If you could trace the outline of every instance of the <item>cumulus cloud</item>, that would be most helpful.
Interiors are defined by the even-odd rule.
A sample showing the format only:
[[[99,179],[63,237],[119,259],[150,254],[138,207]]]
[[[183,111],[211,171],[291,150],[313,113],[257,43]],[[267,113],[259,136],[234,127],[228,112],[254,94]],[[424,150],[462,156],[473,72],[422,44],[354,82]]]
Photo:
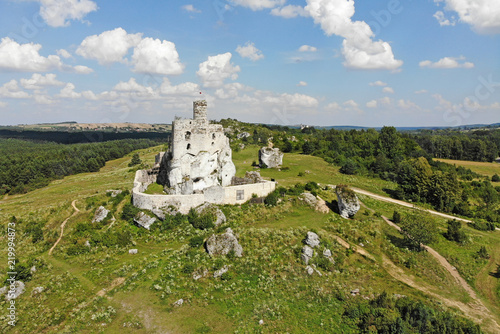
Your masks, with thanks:
[[[374,82],[369,83],[370,86],[377,86],[382,87],[387,86],[387,83],[383,82],[379,80]]]
[[[326,110],[333,111],[338,111],[342,109],[342,107],[336,102],[331,102],[333,103],[329,103],[325,108]]]
[[[249,60],[256,61],[265,57],[264,56],[260,50],[255,47],[254,43],[248,42],[243,46],[239,45],[236,49],[236,51],[241,57],[251,59]]]
[[[31,96],[26,92],[22,90],[21,90],[16,80],[11,80],[0,87],[0,97],[6,98],[23,99],[28,98]]]
[[[220,88],[216,90],[215,95],[217,98],[222,99],[227,99],[234,98],[238,97],[240,91],[248,90],[248,88],[240,83],[228,83],[230,84],[225,84],[223,88]]]
[[[188,12],[195,13],[201,13],[201,10],[196,9],[192,4],[188,4],[183,6],[182,5],[182,9]]]
[[[178,85],[172,85],[170,81],[166,78],[164,78],[160,90],[161,94],[168,95],[178,95],[195,96],[199,95],[200,90],[200,86],[196,83],[188,82],[182,83]]]
[[[77,54],[87,59],[93,59],[98,61],[102,65],[107,65],[116,62],[127,62],[124,58],[127,54],[130,48],[137,46],[142,41],[142,33],[133,34],[129,34],[122,28],[116,28],[116,29],[104,32],[99,35],[94,35],[86,37],[76,51]]]
[[[214,56],[209,56],[207,61],[199,64],[199,69],[196,73],[200,78],[202,82],[205,87],[219,87],[223,85],[225,79],[230,78],[235,81],[238,77],[238,72],[240,72],[240,67],[235,65],[231,63],[232,54],[228,51],[227,53]]]
[[[422,61],[419,63],[420,67],[434,68],[441,69],[449,69],[462,68],[469,69],[474,67],[474,64],[470,62],[464,62],[460,63],[459,61],[461,61],[465,60],[465,57],[460,57],[456,58],[452,57],[445,57],[434,63],[432,61],[428,60]]]
[[[72,56],[67,50],[63,49],[60,49],[56,51],[57,55],[61,56],[63,58],[71,58]]]
[[[310,15],[309,14],[303,7],[294,5],[287,5],[287,6],[275,8],[272,9],[271,12],[272,15],[281,17],[286,18],[294,18],[298,16],[306,17]]]
[[[74,73],[83,74],[90,74],[90,73],[94,72],[94,70],[86,66],[80,65],[76,65],[78,66],[73,67],[73,71]]]
[[[41,4],[40,11],[41,16],[49,26],[56,27],[61,27],[68,26],[70,20],[77,20],[82,21],[86,15],[97,10],[98,9],[97,5],[94,1],[86,0],[36,0]]]
[[[414,93],[418,95],[420,94],[424,94],[428,92],[427,90],[423,89],[421,90],[415,91]]]
[[[0,70],[31,72],[46,72],[55,69],[59,69],[63,65],[59,56],[53,55],[46,57],[41,56],[39,52],[42,47],[40,44],[29,43],[25,44],[20,44],[8,37],[6,37],[1,39],[0,46]]]
[[[40,90],[45,87],[52,86],[61,86],[65,84],[62,82],[57,80],[55,74],[46,74],[45,76],[37,73],[34,73],[30,79],[20,79],[21,86],[26,89],[33,90]]]
[[[301,81],[296,85],[299,87],[303,87],[308,85],[307,82]]]
[[[75,87],[76,86],[72,83],[67,83],[65,87],[61,89],[60,93],[56,97],[72,99],[80,98],[83,95],[74,91]]]
[[[441,27],[442,26],[454,26],[456,23],[454,19],[452,17],[452,21],[451,21],[445,17],[445,15],[442,11],[438,11],[432,16],[437,20]]]
[[[371,108],[375,108],[379,105],[378,104],[376,100],[372,100],[366,103],[366,107]]]
[[[241,6],[249,8],[254,11],[259,10],[274,8],[274,7],[281,6],[285,4],[286,0],[230,0],[232,4]]]
[[[298,51],[301,52],[316,52],[317,50],[317,48],[312,46],[306,45],[301,45],[303,46],[299,47]]]
[[[144,38],[135,48],[132,57],[132,62],[134,65],[134,72],[143,73],[148,73],[166,75],[177,75],[183,73],[184,66],[180,61],[178,52],[177,52],[175,44],[169,41],[150,38]]]
[[[39,104],[48,105],[53,104],[57,101],[54,101],[50,96],[44,95],[37,95],[39,94],[33,96],[33,97],[36,103]]]
[[[496,34],[500,33],[500,2],[497,0],[435,0],[436,3],[445,3],[445,10],[449,11],[453,11],[457,13],[461,22],[469,24],[472,28],[475,31],[482,34]]]
[[[395,93],[393,88],[389,87],[384,87],[383,90],[384,93],[394,94]]]
[[[349,108],[353,108],[355,109],[359,107],[358,102],[357,104],[354,100],[350,99],[352,100],[345,101],[343,104],[344,106]]]
[[[374,34],[368,24],[363,21],[352,21],[351,19],[355,12],[354,1],[336,0],[307,0],[307,5],[305,9],[314,20],[315,23],[320,25],[325,34],[329,36],[334,35],[344,37],[342,53],[345,59],[344,65],[349,68],[358,69],[374,69],[396,70],[404,63],[400,60],[396,60],[392,51],[390,44],[381,40],[377,41],[373,41]]]

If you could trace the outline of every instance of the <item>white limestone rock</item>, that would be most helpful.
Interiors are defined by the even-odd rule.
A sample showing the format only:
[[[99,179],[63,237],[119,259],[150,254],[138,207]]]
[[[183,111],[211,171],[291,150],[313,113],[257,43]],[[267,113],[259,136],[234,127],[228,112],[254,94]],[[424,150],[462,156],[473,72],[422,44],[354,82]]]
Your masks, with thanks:
[[[306,245],[302,248],[302,252],[301,257],[302,261],[304,261],[306,265],[307,265],[309,261],[314,255],[314,250],[310,247]]]
[[[206,242],[206,249],[210,255],[227,255],[230,251],[234,251],[236,257],[241,257],[243,250],[231,228],[227,228],[225,233],[218,235],[211,235]]]
[[[215,216],[216,220],[215,219],[214,224],[217,226],[226,222],[226,217],[222,211],[215,205],[210,203],[205,203],[195,209],[198,214],[201,215],[209,213],[211,213]]]
[[[39,287],[35,287],[32,291],[31,295],[34,296],[43,292],[44,290],[44,288],[40,286]]]
[[[355,193],[350,189],[346,187],[342,186],[336,186],[336,193],[338,201],[338,207],[340,215],[344,218],[350,218],[354,216],[358,212],[360,208],[360,204],[358,199]]]
[[[246,132],[242,132],[237,134],[237,139],[239,139],[246,138],[251,136],[250,133]]]
[[[107,216],[109,212],[109,210],[108,210],[102,206],[100,206],[95,212],[94,217],[92,221],[92,223],[99,223],[103,221]]]
[[[308,205],[313,208],[315,208],[318,203],[318,199],[312,194],[308,192],[304,192],[298,197],[302,200]]]
[[[151,225],[156,222],[156,218],[151,217],[147,215],[143,212],[142,211],[138,213],[134,219],[134,222],[140,226],[145,228],[148,230],[150,230]]]
[[[184,301],[182,298],[173,303],[173,307],[174,306],[178,307],[183,305]]]
[[[25,290],[25,284],[21,281],[15,281],[14,284],[5,286],[1,288],[0,289],[0,295],[5,295],[5,298],[8,302],[9,300],[18,298]]]
[[[332,253],[331,250],[327,249],[326,248],[323,252],[323,256],[327,258],[331,258],[332,257]]]
[[[110,193],[113,198],[122,193],[122,190],[115,190],[109,189],[111,190],[106,190],[106,193]]]
[[[137,254],[138,253],[138,249],[130,249],[129,252],[129,254]]]
[[[283,158],[284,154],[277,148],[264,147],[259,150],[259,164],[261,168],[264,164],[269,168],[276,168],[281,166],[283,162]]]
[[[215,271],[213,277],[216,278],[220,277],[225,273],[229,271],[230,266],[226,265],[225,265],[220,269]]]
[[[316,233],[312,232],[307,232],[307,237],[306,235],[305,243],[313,248],[318,246],[320,244],[320,240],[318,235]]]

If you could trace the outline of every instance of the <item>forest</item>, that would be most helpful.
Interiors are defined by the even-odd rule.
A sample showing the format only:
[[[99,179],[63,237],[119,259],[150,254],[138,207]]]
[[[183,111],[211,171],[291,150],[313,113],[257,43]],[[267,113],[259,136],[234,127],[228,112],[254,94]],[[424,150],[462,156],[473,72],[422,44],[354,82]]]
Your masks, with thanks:
[[[107,161],[119,158],[135,150],[158,145],[158,141],[147,139],[126,139],[92,143],[66,144],[68,145],[52,142],[39,142],[16,139],[8,139],[0,138],[0,195],[23,193],[46,186],[52,180],[79,173],[98,171]]]

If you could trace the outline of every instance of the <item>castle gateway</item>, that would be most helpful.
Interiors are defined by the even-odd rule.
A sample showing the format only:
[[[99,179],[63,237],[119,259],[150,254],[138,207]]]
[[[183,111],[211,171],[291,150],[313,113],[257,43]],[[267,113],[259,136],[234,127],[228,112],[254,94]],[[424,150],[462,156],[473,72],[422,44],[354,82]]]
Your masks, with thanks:
[[[149,170],[140,170],[136,172],[132,193],[134,205],[139,208],[150,210],[161,210],[172,206],[182,213],[187,214],[189,210],[206,202],[216,204],[242,204],[254,196],[263,197],[274,191],[276,186],[275,182],[263,180],[260,176],[250,173],[244,178],[235,178],[236,169],[232,161],[232,152],[229,144],[229,140],[225,135],[222,125],[209,123],[207,116],[207,104],[205,100],[193,102],[193,119],[175,119],[173,123],[168,152],[159,153],[156,157],[154,167]],[[165,195],[153,195],[144,193],[148,186],[155,182],[164,186]]]

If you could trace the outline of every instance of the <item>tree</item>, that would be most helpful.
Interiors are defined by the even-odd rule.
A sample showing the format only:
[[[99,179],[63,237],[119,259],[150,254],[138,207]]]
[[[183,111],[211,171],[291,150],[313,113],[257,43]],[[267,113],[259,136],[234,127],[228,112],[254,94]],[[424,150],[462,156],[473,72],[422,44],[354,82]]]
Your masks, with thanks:
[[[398,224],[401,222],[401,215],[398,211],[394,211],[393,213],[393,217],[392,219],[393,223]]]
[[[427,244],[433,242],[437,237],[437,230],[436,223],[432,216],[428,212],[416,209],[413,210],[413,211],[401,218],[401,222],[399,225],[408,242],[417,249],[421,251],[421,244]]]
[[[339,171],[340,171],[340,173],[349,175],[353,175],[357,172],[358,168],[358,166],[355,161],[354,161],[351,159],[347,159],[341,167]]]
[[[129,164],[129,168],[130,167],[141,164],[142,162],[138,153],[134,153],[131,161]]]
[[[500,176],[498,174],[494,174],[491,179],[492,182],[500,182]]]
[[[313,153],[314,149],[314,145],[309,141],[307,141],[302,145],[302,150],[304,155],[305,154],[307,155]]]
[[[454,219],[447,222],[448,226],[447,228],[447,232],[445,236],[448,240],[453,241],[460,243],[464,243],[465,242],[467,238],[465,233],[462,229],[461,231],[462,226],[461,222]]]

